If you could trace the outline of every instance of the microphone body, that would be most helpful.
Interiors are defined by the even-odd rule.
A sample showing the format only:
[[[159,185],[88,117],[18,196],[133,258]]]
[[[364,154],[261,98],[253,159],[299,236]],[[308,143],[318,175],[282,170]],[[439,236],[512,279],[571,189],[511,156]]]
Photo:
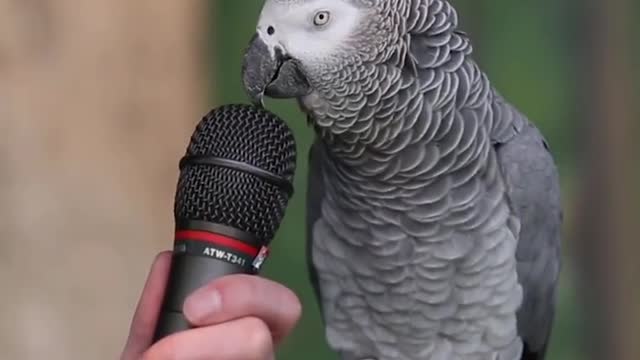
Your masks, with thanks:
[[[250,235],[239,230],[222,225],[195,221],[176,226],[176,232],[171,267],[162,308],[156,327],[154,341],[177,332],[192,328],[182,312],[182,306],[187,297],[194,291],[205,285],[213,279],[232,274],[245,274],[256,275],[268,253],[267,247],[260,248],[255,238]]]
[[[180,162],[180,177],[177,187],[174,212],[175,218],[175,236],[171,268],[162,306],[155,329],[154,342],[174,333],[192,328],[182,312],[185,299],[192,293],[214,279],[230,274],[246,274],[257,275],[269,252],[268,247],[282,219],[289,199],[293,192],[292,180],[295,169],[295,142],[290,130],[282,120],[266,110],[248,105],[226,105],[207,114],[197,126],[186,154]]]

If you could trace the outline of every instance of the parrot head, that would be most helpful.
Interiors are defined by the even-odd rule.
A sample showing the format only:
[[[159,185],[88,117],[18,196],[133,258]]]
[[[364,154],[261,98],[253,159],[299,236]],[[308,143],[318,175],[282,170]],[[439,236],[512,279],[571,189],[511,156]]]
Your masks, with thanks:
[[[331,86],[336,74],[351,65],[362,63],[369,56],[376,53],[375,48],[384,47],[385,37],[378,34],[385,34],[381,29],[386,22],[373,20],[379,17],[378,0],[266,0],[259,17],[256,30],[245,53],[242,69],[243,84],[252,103],[262,105],[264,95],[274,98],[294,98],[306,96],[321,87]]]

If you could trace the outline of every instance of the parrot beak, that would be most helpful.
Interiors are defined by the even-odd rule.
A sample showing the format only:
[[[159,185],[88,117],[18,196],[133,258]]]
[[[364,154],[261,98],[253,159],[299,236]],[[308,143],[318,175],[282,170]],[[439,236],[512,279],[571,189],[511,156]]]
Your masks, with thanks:
[[[242,79],[245,90],[253,104],[259,106],[264,106],[263,99],[265,95],[275,98],[292,98],[302,96],[308,94],[310,90],[309,84],[300,69],[296,60],[288,56],[282,48],[278,46],[271,48],[264,42],[257,32],[252,38],[248,47],[245,53],[242,69]]]

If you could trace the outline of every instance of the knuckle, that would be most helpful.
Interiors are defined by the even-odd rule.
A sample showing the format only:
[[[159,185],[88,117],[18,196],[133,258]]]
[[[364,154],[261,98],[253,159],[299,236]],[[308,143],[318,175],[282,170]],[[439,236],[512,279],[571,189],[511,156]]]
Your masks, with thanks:
[[[198,343],[198,335],[191,331],[181,331],[167,336],[152,344],[150,347],[144,354],[143,360],[175,360],[188,358],[194,347],[188,345]]]
[[[273,342],[271,333],[269,327],[261,320],[253,317],[245,319],[247,328],[246,341],[246,345],[250,351],[255,357],[251,360],[262,360],[268,357],[273,352]]]
[[[180,348],[176,342],[173,337],[170,336],[153,345],[142,355],[141,360],[174,360],[179,358],[178,349]]]

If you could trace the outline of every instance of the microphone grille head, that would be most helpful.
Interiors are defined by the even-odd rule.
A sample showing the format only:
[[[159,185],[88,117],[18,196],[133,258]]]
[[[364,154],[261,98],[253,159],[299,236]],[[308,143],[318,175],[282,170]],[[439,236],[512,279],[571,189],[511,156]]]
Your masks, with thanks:
[[[242,170],[237,167],[212,164],[192,163],[182,167],[177,187],[174,212],[176,220],[199,220],[229,226],[253,235],[264,244],[269,243],[274,236],[283,218],[291,194],[286,188],[292,186],[296,165],[296,144],[292,133],[286,123],[274,114],[264,109],[249,105],[230,104],[213,110],[205,116],[197,126],[191,138],[185,158],[194,157],[226,161],[239,165],[249,165],[249,170]],[[251,170],[251,166],[283,180],[279,183],[271,181]]]

